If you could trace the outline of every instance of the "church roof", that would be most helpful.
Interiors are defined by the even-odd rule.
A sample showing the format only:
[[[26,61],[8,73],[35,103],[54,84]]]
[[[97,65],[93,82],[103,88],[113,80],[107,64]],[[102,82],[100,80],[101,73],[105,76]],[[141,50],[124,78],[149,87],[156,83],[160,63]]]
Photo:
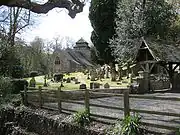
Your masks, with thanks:
[[[82,38],[80,39],[75,43],[77,44],[73,47],[76,48],[89,48],[88,43],[89,42],[87,42]]]
[[[146,48],[152,56],[155,61],[168,62],[176,63],[180,63],[180,50],[179,45],[175,44],[177,43],[165,41],[163,40],[159,40],[152,38],[142,38],[141,41],[142,39],[141,45],[140,45],[138,50],[137,51],[137,56],[135,57],[138,57],[138,53],[140,53],[140,51],[143,41]]]
[[[93,66],[93,64],[91,64],[91,63],[86,56],[82,54],[82,53],[78,51],[68,50],[67,52],[73,59],[79,63],[81,63],[79,64],[86,67],[91,66]]]
[[[84,43],[89,44],[81,37],[76,43],[76,44],[79,43]]]
[[[63,50],[57,49],[53,52],[57,53],[61,53],[60,54],[64,56],[62,57],[66,57],[66,59],[75,63],[82,66],[89,67],[89,66],[91,67],[94,65],[90,62],[89,58],[86,58],[88,57],[79,51],[77,51],[73,49],[69,49]]]

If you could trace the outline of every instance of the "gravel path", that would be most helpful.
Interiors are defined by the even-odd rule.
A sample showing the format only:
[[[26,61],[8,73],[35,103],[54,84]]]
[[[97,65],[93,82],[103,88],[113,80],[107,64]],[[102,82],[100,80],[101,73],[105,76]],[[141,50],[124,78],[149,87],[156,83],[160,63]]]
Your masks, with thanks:
[[[152,111],[168,112],[180,114],[180,101],[160,100],[140,99],[131,98],[130,101],[130,108],[133,109],[149,110]],[[169,125],[175,127],[180,127],[180,118],[178,117],[166,116],[151,114],[145,114],[141,113],[140,115],[142,118],[142,120],[149,123],[153,123],[163,125]],[[102,98],[92,99],[90,100],[90,104],[94,104],[110,106],[119,107],[123,107],[123,98],[121,97],[109,97],[107,98]],[[109,109],[105,108],[95,107],[91,106],[90,109],[91,113],[96,114],[118,118],[123,118],[123,111],[119,110]],[[81,105],[69,103],[62,103],[62,107],[65,108],[72,110],[82,110],[84,107],[84,105]],[[174,93],[163,93],[165,94],[159,93],[155,93],[157,94],[150,94],[153,95],[165,97],[175,97],[180,98],[180,94]],[[58,107],[56,103],[50,103],[52,104],[48,104],[48,106],[54,107]],[[78,101],[81,102],[85,102],[83,101]]]

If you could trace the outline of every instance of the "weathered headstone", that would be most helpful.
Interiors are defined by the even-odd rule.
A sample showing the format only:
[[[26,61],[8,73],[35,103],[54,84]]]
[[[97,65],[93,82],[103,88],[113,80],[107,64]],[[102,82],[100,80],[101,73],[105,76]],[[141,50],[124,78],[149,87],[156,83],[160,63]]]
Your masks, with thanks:
[[[100,84],[98,83],[93,82],[91,83],[90,84],[90,89],[93,89],[100,88]]]
[[[66,81],[66,83],[71,83],[71,79],[69,78],[67,78]]]
[[[76,78],[74,77],[69,78],[72,80],[73,80]]]
[[[104,86],[104,88],[110,88],[110,85],[107,83],[105,83]]]
[[[86,89],[86,84],[81,84],[79,88],[80,89]]]
[[[29,87],[36,87],[36,82],[34,77],[32,77],[31,81],[30,79]]]

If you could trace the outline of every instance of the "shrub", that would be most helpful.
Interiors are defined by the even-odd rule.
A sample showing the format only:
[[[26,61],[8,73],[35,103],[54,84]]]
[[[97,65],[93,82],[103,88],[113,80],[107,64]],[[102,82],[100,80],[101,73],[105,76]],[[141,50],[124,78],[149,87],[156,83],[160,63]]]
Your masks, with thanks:
[[[78,112],[74,114],[73,119],[74,123],[78,125],[79,126],[83,126],[81,127],[88,126],[90,123],[90,118],[89,114],[87,110],[82,110],[84,111],[78,111]]]
[[[180,128],[176,131],[175,135],[180,135]]]
[[[54,79],[57,83],[58,82],[62,81],[64,75],[60,73],[56,73],[55,75],[54,73]]]
[[[30,73],[30,77],[33,77],[38,76],[38,71],[31,71]]]
[[[12,73],[12,77],[15,78],[23,78],[24,72],[23,67],[20,65],[14,65],[13,68]]]
[[[0,97],[4,97],[3,98],[5,97],[12,92],[13,86],[10,79],[11,78],[5,77],[0,76]]]
[[[36,85],[36,81],[34,77],[32,77],[29,83],[30,88],[31,87],[35,87]]]
[[[139,115],[137,114],[132,115],[134,116],[128,116],[121,121],[117,121],[117,122],[108,132],[108,134],[115,135],[143,135],[143,131],[144,130],[140,129],[140,119],[141,119]]]
[[[24,88],[25,84],[27,88],[28,84],[27,80],[21,79],[14,79],[10,82],[12,82],[13,86],[12,94],[16,94],[20,93],[20,91],[24,90]]]

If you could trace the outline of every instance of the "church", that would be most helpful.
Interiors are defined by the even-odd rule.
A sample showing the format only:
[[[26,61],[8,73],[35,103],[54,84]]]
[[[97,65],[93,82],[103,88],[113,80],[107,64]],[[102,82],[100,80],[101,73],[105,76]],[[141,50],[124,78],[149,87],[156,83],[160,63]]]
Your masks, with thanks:
[[[83,71],[84,69],[88,69],[94,66],[91,60],[91,51],[90,47],[89,47],[87,42],[82,38],[79,40],[78,40],[73,48],[74,49],[67,48],[66,50],[56,49],[53,54],[54,58],[54,73],[65,73],[79,71]]]

